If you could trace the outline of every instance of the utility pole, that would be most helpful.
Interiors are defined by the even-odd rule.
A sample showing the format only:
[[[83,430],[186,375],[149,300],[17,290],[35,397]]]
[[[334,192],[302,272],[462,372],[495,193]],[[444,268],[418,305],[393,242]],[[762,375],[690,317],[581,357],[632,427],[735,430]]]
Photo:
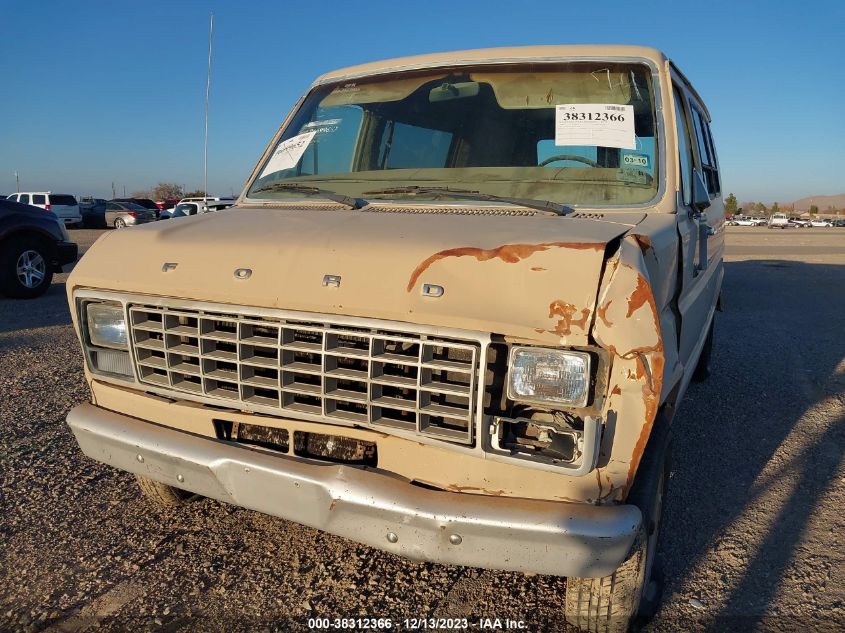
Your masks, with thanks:
[[[14,172],[14,173],[16,181],[16,191],[18,194],[20,190],[19,181],[19,175],[17,171]]]
[[[209,101],[211,78],[212,52],[213,24],[213,11],[210,14],[210,24],[208,54],[207,83],[205,99],[205,129],[204,152],[204,187],[203,189],[205,201],[207,204],[208,192],[207,180],[208,150],[208,123]]]
[[[112,192],[112,199],[116,198],[115,184],[112,180],[111,186]]]
[[[123,187],[123,197],[126,197],[126,188],[124,184]]]

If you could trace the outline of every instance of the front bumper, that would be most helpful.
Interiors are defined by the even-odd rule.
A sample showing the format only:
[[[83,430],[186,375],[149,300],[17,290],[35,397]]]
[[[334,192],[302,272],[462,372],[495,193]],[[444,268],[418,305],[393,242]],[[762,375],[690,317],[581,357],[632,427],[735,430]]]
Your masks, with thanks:
[[[300,523],[414,560],[564,576],[595,577],[610,575],[627,557],[642,519],[639,509],[631,505],[601,506],[464,494],[426,489],[378,470],[346,466],[269,453],[149,423],[85,403],[73,409],[66,418],[83,452],[98,461],[198,494]]]
[[[78,244],[71,242],[60,242],[56,244],[56,263],[59,268],[70,263],[76,262],[78,255]]]

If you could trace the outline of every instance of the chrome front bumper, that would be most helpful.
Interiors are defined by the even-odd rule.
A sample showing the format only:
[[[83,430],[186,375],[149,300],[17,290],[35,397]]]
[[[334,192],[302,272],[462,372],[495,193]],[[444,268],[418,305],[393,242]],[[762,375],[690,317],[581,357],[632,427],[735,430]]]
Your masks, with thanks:
[[[634,506],[598,506],[475,495],[425,489],[376,470],[313,461],[255,450],[149,423],[84,403],[70,411],[67,420],[83,452],[95,460],[198,494],[300,523],[414,560],[564,576],[595,577],[610,575],[626,558],[641,522],[641,512]]]

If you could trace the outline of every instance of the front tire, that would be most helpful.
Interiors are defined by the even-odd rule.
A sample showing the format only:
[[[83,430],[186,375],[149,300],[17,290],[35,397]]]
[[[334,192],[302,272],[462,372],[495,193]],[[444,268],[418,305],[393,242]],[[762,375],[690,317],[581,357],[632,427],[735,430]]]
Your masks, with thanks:
[[[644,513],[643,523],[638,534],[630,556],[612,575],[599,578],[567,578],[565,598],[565,617],[568,623],[584,631],[606,633],[626,633],[637,619],[653,616],[660,590],[659,573],[655,563],[663,503],[668,480],[671,449],[667,447],[664,453],[657,480],[651,493],[652,500],[645,505],[632,498],[635,494],[629,495],[629,500],[640,506]]]
[[[114,222],[114,228],[117,229],[121,229],[126,227],[126,222],[121,218],[116,218]]]
[[[48,290],[51,284],[53,275],[53,268],[51,263],[50,250],[46,242],[37,238],[26,237],[12,238],[3,247],[4,253],[0,259],[0,291],[7,296],[12,298],[29,299],[41,296]]]
[[[188,502],[193,495],[189,492],[174,487],[137,474],[135,476],[140,490],[146,499],[158,507],[169,508],[180,506]]]

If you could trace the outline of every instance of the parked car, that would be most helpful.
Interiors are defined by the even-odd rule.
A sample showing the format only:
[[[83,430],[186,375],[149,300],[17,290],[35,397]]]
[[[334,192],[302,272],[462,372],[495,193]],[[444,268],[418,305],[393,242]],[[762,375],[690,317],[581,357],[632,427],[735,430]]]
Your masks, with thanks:
[[[834,219],[832,222],[834,227],[845,227],[845,219],[840,218],[838,219]]]
[[[60,194],[54,193],[49,192],[25,192],[13,194],[8,197],[9,200],[41,208],[45,210],[53,213],[63,221],[67,226],[76,225],[81,225],[82,219],[78,202],[74,196],[67,194]]]
[[[775,213],[770,216],[768,224],[769,229],[777,228],[784,229],[789,228],[793,226],[786,214],[782,213]]]
[[[61,272],[63,266],[76,261],[79,248],[70,239],[64,222],[51,213],[45,213],[42,209],[5,199],[0,199],[0,293],[13,298],[36,298],[49,289],[54,272]]]
[[[105,212],[107,204],[107,200],[101,202],[97,202],[82,208],[82,224],[84,228],[92,228],[96,229],[101,228],[107,228],[105,217]]]
[[[814,218],[810,220],[810,225],[817,228],[820,227],[828,228],[833,227],[832,221],[824,218]]]
[[[714,319],[723,280],[724,208],[719,167],[706,106],[683,74],[658,50],[627,46],[543,46],[434,54],[357,66],[320,76],[281,127],[253,171],[233,213],[215,213],[201,221],[165,222],[96,242],[66,282],[93,402],[72,409],[67,420],[84,454],[134,474],[149,502],[177,506],[196,493],[289,519],[417,560],[569,577],[560,600],[567,621],[586,630],[624,631],[655,594],[662,503],[669,480],[673,416],[690,383],[709,375]]]
[[[148,198],[116,198],[112,201],[126,203],[134,203],[147,210],[152,211],[156,219],[158,219],[160,213],[160,209],[156,202]]]
[[[179,198],[168,198],[160,201],[156,201],[156,204],[160,211],[170,210],[176,206],[179,202]]]
[[[734,220],[734,224],[738,226],[756,226],[758,222],[754,219],[749,217],[739,217]]]
[[[155,220],[155,214],[150,210],[146,209],[135,203],[112,200],[106,203],[104,214],[105,224],[116,229],[147,223]]]
[[[207,197],[186,197],[179,200],[179,203],[192,202],[227,202],[233,204],[236,202],[236,199],[232,197],[221,197],[209,196]]]
[[[234,206],[234,200],[218,201],[213,201],[209,200],[206,204],[199,202],[185,202],[178,204],[174,209],[163,211],[160,219],[164,220],[195,215],[223,210]]]
[[[789,223],[793,225],[798,228],[808,228],[811,226],[809,220],[803,218],[795,217],[788,218]]]

